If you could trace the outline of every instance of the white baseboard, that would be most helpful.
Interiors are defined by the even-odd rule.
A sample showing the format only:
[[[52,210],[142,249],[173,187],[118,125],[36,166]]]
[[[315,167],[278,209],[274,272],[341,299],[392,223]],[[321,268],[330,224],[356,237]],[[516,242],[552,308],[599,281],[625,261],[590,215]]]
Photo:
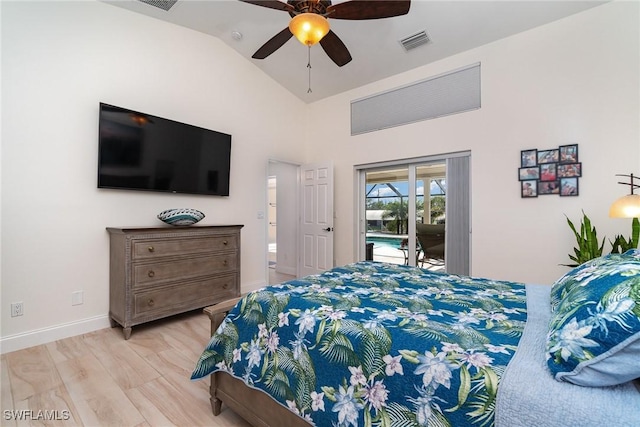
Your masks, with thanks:
[[[44,328],[8,336],[0,338],[0,354],[3,354],[38,345],[44,344],[69,337],[83,334],[110,327],[109,315],[102,315],[76,321]]]
[[[289,275],[296,276],[297,272],[295,267],[282,266],[278,264],[277,263],[276,268],[275,267],[276,272]]]
[[[109,315],[101,315],[67,323],[44,328],[7,336],[0,338],[0,354],[3,354],[38,345],[44,344],[58,340],[110,327]],[[264,281],[254,281],[256,282],[242,284],[242,293],[244,294],[261,288],[267,285]]]

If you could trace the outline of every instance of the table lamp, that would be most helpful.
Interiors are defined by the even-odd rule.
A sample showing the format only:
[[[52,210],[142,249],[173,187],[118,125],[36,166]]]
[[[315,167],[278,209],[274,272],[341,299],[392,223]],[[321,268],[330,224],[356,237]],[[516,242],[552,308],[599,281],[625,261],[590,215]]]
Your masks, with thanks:
[[[630,194],[619,198],[611,206],[609,212],[609,217],[622,218],[635,218],[640,217],[640,194],[634,194],[634,188],[640,188],[640,185],[636,184],[634,180],[638,180],[639,179],[632,174],[624,175],[619,174],[615,176],[621,176],[630,178],[629,182],[617,182],[620,184],[630,186]]]
[[[632,174],[626,175],[619,174],[615,176],[620,176],[629,178],[629,182],[617,182],[620,184],[630,186],[630,194],[624,196],[617,199],[611,206],[609,212],[609,217],[620,218],[633,218],[632,227],[632,239],[637,248],[638,235],[640,232],[640,224],[638,218],[640,215],[640,194],[634,194],[634,189],[640,188],[640,186],[634,182],[639,179]]]

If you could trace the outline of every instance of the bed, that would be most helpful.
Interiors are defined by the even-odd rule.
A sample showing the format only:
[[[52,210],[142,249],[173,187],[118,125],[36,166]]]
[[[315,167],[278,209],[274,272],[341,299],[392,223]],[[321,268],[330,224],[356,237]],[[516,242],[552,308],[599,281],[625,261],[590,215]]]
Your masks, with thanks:
[[[414,267],[372,262],[359,262],[252,292],[238,301],[213,307],[209,311],[215,332],[193,371],[192,379],[211,377],[211,401],[214,414],[219,414],[222,402],[255,426],[452,426],[609,425],[613,419],[617,426],[640,426],[640,390],[634,380],[640,372],[640,253],[632,252],[622,255],[610,255],[574,269],[551,286],[530,285],[438,273]],[[589,290],[600,304],[588,302]],[[611,335],[620,342],[611,344],[604,341]]]

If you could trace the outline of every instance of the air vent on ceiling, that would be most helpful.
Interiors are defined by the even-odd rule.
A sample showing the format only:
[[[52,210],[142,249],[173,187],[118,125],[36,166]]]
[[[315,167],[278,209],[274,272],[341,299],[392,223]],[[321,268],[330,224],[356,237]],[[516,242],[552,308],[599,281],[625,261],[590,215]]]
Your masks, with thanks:
[[[408,51],[429,43],[431,41],[429,37],[426,32],[423,30],[408,36],[400,40],[399,41],[406,51]]]
[[[140,2],[168,11],[174,6],[177,1],[178,0],[139,0]]]

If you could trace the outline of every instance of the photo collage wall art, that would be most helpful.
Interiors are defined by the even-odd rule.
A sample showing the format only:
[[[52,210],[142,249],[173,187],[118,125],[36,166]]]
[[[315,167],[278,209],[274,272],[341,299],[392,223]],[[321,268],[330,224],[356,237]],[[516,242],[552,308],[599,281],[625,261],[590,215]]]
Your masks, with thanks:
[[[578,196],[579,192],[578,180],[582,175],[582,165],[578,157],[578,144],[558,146],[558,148],[541,150],[531,149],[521,151],[521,166],[518,171],[522,198],[538,197],[538,195]]]

